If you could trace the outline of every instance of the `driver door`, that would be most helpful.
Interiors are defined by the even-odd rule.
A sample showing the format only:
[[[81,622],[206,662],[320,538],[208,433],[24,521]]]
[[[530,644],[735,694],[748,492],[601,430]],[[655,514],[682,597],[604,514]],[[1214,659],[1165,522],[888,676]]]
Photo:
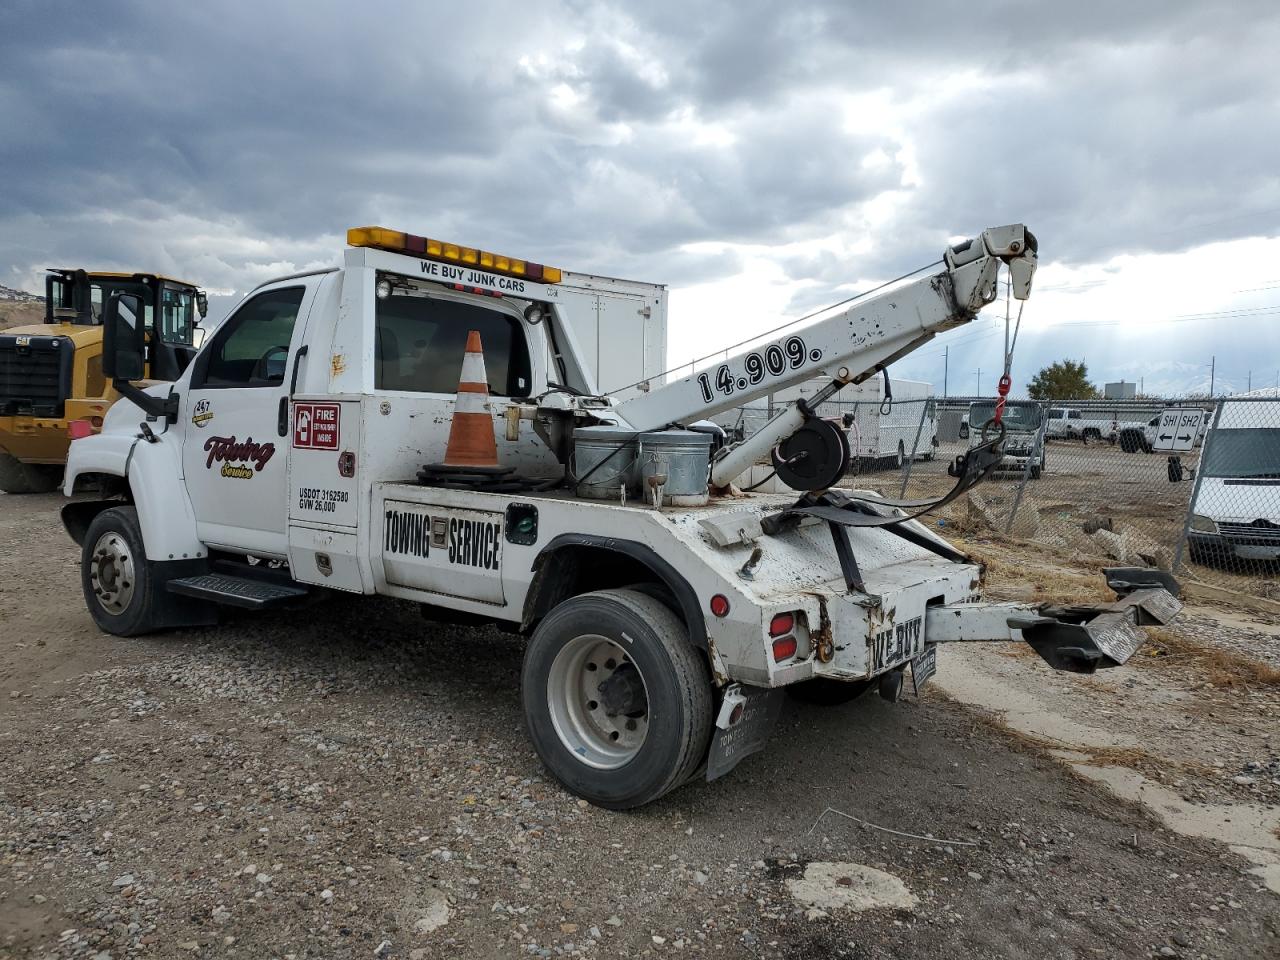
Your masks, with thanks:
[[[295,281],[258,292],[222,323],[192,365],[191,385],[184,395],[181,416],[186,425],[182,464],[201,540],[215,547],[278,557],[287,555],[288,384],[314,295],[314,284]]]

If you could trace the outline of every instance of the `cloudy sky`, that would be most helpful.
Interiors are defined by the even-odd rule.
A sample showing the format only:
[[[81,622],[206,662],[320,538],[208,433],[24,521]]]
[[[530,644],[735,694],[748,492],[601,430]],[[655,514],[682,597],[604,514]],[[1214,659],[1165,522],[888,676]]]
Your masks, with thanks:
[[[895,4],[722,2],[560,3],[145,2],[77,3],[7,0],[0,7],[0,283],[36,290],[43,266],[78,265],[171,271],[228,296],[275,274],[337,261],[346,227],[373,222],[563,266],[670,284],[673,365],[938,258],[947,241],[995,224],[1023,220],[1040,236],[1042,266],[1026,312],[1014,376],[1019,387],[1041,364],[1064,357],[1086,360],[1095,379],[1142,379],[1148,392],[1204,389],[1215,355],[1219,390],[1273,384],[1280,375],[1280,3],[934,1]],[[992,391],[1001,357],[1001,306],[898,364],[895,374],[943,383],[943,345],[949,344],[949,392]]]

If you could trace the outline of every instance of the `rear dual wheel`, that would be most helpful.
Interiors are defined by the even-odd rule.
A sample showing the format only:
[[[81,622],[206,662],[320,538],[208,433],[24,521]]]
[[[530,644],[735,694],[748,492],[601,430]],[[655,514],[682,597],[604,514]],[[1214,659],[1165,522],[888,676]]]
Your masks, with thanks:
[[[685,625],[663,602],[638,590],[620,589],[585,594],[560,603],[535,629],[526,652],[522,674],[522,697],[528,733],[544,765],[567,789],[594,804],[609,809],[630,809],[652,801],[687,781],[700,768],[711,740],[713,713],[712,684],[705,657],[690,644]]]

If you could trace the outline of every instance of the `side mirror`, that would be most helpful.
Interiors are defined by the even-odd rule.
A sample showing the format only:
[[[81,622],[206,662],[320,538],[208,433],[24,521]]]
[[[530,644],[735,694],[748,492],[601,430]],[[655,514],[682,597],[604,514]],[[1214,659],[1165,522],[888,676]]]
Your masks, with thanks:
[[[143,323],[143,304],[140,296],[116,292],[107,301],[104,321],[103,372],[110,380],[135,381],[143,379],[145,371],[145,331]]]
[[[196,326],[192,332],[192,345],[198,350],[203,344],[207,336],[208,331],[204,327]]]
[[[959,435],[960,439],[968,439],[970,434],[970,429],[967,421],[961,423],[959,430]]]
[[[197,311],[202,319],[207,316],[208,306],[208,299],[205,291],[197,291],[195,297]]]

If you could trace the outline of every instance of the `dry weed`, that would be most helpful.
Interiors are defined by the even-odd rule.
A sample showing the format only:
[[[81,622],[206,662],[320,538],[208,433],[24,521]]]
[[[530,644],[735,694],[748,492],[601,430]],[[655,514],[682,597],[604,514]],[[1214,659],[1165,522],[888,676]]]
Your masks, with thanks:
[[[1177,663],[1193,665],[1204,672],[1211,683],[1219,687],[1280,686],[1280,670],[1232,651],[1200,643],[1177,631],[1166,628],[1148,628],[1149,643],[1140,653],[1146,661]]]

